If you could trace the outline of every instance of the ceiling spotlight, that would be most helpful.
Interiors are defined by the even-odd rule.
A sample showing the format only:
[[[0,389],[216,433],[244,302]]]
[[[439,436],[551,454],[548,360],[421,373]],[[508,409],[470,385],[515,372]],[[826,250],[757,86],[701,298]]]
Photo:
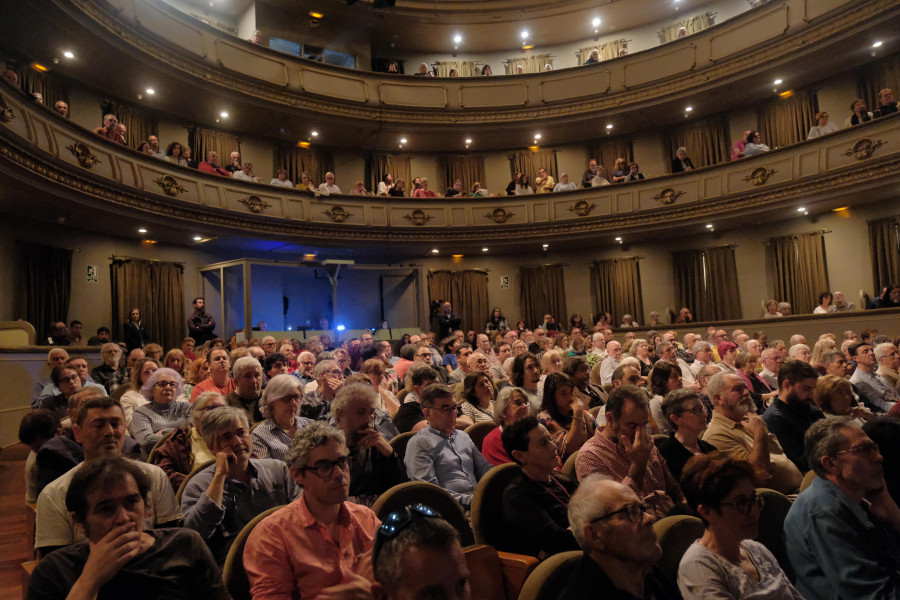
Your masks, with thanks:
[[[799,212],[805,212],[808,210],[804,207],[800,207],[796,210]]]
[[[534,137],[535,139],[536,140],[537,140],[541,139],[542,135],[540,133],[536,133]]]
[[[139,227],[138,232],[142,234],[146,234],[148,230],[145,228],[140,228]]]
[[[149,95],[153,95],[155,94],[155,90],[152,88],[148,88],[144,91]]]
[[[401,138],[400,141],[401,144],[403,144],[407,143],[407,139],[405,138]]]
[[[229,114],[227,112],[223,111],[221,112],[220,113],[220,117],[223,118],[228,118]]]
[[[193,240],[198,242],[203,240],[202,236],[198,235],[194,235],[196,236],[193,236]]]
[[[613,125],[611,124],[607,124],[606,127],[607,130],[609,130],[613,129]]]
[[[689,112],[690,112],[694,109],[693,108],[692,106],[688,106],[684,109],[686,113]]]
[[[457,44],[461,43],[462,39],[462,36],[458,34],[454,36],[453,40],[455,44]]]
[[[622,238],[621,237],[617,237],[616,236],[615,241],[620,242],[622,242]]]
[[[592,26],[595,28],[599,27],[601,23],[601,19],[597,17],[595,17],[592,21]]]
[[[547,248],[548,250],[549,244],[544,243],[546,244],[542,244],[542,248],[546,250]]]
[[[708,229],[713,229],[713,224],[707,224],[705,227]]]
[[[311,131],[311,136],[313,137],[317,137],[319,135],[317,131],[313,130],[315,131]]]
[[[527,39],[529,35],[529,32],[525,30],[523,30],[520,35],[523,40]]]
[[[63,54],[64,57],[68,59],[73,59],[74,57],[74,53],[70,51],[65,51]],[[880,42],[877,43],[880,45]]]
[[[773,81],[774,85],[778,85],[782,84],[783,80],[781,79],[777,79]]]
[[[436,248],[433,248],[431,251],[432,254],[438,254],[439,252],[440,251]]]
[[[485,247],[483,247],[482,250],[482,252],[488,252],[489,248]]]
[[[877,48],[881,46],[882,46],[883,42],[879,40],[879,41],[874,42],[872,45],[873,48]]]
[[[470,144],[472,143],[472,139],[470,138],[466,138],[465,141],[466,144]]]

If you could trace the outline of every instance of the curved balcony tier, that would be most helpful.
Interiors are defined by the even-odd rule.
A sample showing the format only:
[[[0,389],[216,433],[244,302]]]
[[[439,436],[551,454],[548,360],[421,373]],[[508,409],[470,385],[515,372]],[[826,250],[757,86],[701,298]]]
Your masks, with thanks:
[[[347,69],[292,57],[243,41],[155,0],[53,0],[54,9],[22,6],[10,17],[33,23],[50,15],[58,28],[46,38],[13,31],[9,43],[35,56],[55,56],[53,45],[60,35],[98,37],[110,54],[101,65],[57,65],[58,71],[113,94],[112,81],[127,89],[140,89],[137,78],[173,76],[182,86],[180,98],[155,97],[154,105],[186,118],[210,121],[213,113],[208,96],[228,98],[235,106],[228,127],[252,129],[249,123],[265,127],[254,110],[269,109],[272,135],[286,137],[283,119],[355,131],[343,139],[350,146],[396,148],[396,132],[430,133],[432,138],[416,148],[445,149],[447,132],[462,129],[479,135],[479,148],[506,148],[520,144],[513,134],[537,124],[556,133],[554,143],[597,137],[605,133],[600,118],[619,117],[615,133],[625,133],[682,120],[685,99],[695,106],[697,115],[732,109],[772,94],[770,72],[781,67],[794,73],[789,85],[802,86],[868,62],[872,36],[883,32],[889,37],[900,25],[900,5],[892,0],[785,0],[764,5],[681,40],[600,64],[529,75],[480,78],[440,79],[397,76]]]
[[[20,199],[33,197],[36,188],[73,209],[80,206],[87,215],[82,225],[90,226],[90,215],[113,213],[186,229],[202,229],[206,235],[253,235],[267,238],[299,239],[324,245],[375,244],[425,245],[446,240],[463,246],[489,243],[512,247],[528,239],[590,239],[600,243],[614,243],[613,237],[629,234],[629,239],[702,232],[708,222],[723,227],[785,219],[801,204],[811,215],[846,204],[869,202],[895,195],[900,177],[900,116],[896,115],[748,159],[644,181],[555,194],[456,199],[385,198],[370,196],[315,196],[303,192],[221,178],[171,164],[109,142],[16,95],[0,92],[6,105],[0,125],[0,160],[5,202],[10,212],[28,210]]]

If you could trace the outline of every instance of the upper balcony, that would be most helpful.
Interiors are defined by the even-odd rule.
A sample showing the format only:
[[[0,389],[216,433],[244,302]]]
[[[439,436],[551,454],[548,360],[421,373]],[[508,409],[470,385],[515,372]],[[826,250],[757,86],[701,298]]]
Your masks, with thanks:
[[[488,243],[513,250],[537,239],[570,242],[589,239],[596,245],[615,244],[618,236],[627,243],[667,235],[700,235],[708,225],[723,229],[795,217],[801,205],[813,220],[816,214],[847,204],[870,202],[895,196],[900,177],[900,116],[896,115],[748,159],[644,181],[556,194],[457,199],[384,198],[369,196],[322,196],[212,176],[155,159],[102,139],[4,87],[0,91],[7,108],[0,113],[0,208],[10,213],[45,218],[60,212],[79,226],[109,231],[110,221],[96,215],[117,214],[116,232],[136,231],[139,224],[156,223],[155,234],[162,241],[185,241],[186,232],[204,237],[229,236],[300,241],[327,246],[391,245],[408,251],[427,249],[437,242],[452,241],[456,247],[472,249]]]
[[[606,118],[617,118],[616,134],[662,126],[682,119],[686,99],[691,101],[697,116],[745,107],[748,102],[772,95],[770,73],[775,69],[792,72],[791,85],[799,87],[872,60],[865,50],[874,34],[890,38],[900,25],[900,5],[892,0],[786,0],[767,4],[681,40],[599,64],[530,75],[448,79],[395,76],[347,69],[300,59],[240,40],[156,0],[54,0],[51,8],[22,3],[9,18],[28,22],[31,28],[13,26],[8,43],[36,57],[57,55],[61,39],[93,39],[105,56],[95,64],[57,65],[59,72],[114,95],[140,90],[146,78],[176,80],[165,95],[158,93],[152,106],[199,123],[213,121],[224,98],[230,108],[229,127],[287,140],[313,123],[339,145],[378,149],[395,149],[398,133],[417,133],[417,150],[445,150],[448,131],[478,133],[480,149],[526,146],[536,123],[559,138],[546,143],[563,143],[603,136]],[[48,18],[57,25],[48,35],[34,35],[35,23]],[[267,110],[266,119],[260,118],[261,106]]]

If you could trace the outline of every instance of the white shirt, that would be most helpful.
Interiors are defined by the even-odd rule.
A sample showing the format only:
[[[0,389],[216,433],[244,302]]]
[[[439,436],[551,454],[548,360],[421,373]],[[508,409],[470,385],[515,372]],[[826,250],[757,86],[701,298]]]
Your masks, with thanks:
[[[329,185],[326,183],[322,183],[319,187],[319,191],[323,194],[342,194],[341,189],[336,185]]]
[[[290,180],[286,179],[282,181],[276,177],[270,181],[270,185],[275,186],[289,188],[293,188],[294,186]]]
[[[256,182],[257,180],[256,176],[248,175],[241,170],[235,171],[232,175],[234,179],[240,179],[238,180]]]

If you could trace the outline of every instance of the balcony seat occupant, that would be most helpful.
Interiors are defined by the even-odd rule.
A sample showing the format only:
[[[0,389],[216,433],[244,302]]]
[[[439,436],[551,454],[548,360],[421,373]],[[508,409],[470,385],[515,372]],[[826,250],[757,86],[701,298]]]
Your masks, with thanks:
[[[284,169],[278,169],[276,173],[276,177],[271,180],[269,185],[288,188],[293,188],[294,186],[292,182],[287,178],[287,171]]]
[[[321,184],[318,189],[320,194],[330,195],[331,194],[342,194],[340,187],[335,184],[335,175],[331,172],[327,172],[325,175],[325,182]]]
[[[836,124],[829,122],[829,117],[828,112],[822,111],[815,115],[816,124],[810,130],[807,139],[812,139],[826,135],[838,131],[838,128]]]
[[[691,160],[687,155],[687,151],[685,147],[679,147],[676,152],[676,157],[672,159],[671,163],[672,169],[672,173],[677,173],[692,170],[695,168]]]
[[[538,194],[550,192],[554,191],[556,183],[553,177],[549,175],[544,167],[540,167],[538,171],[538,176],[535,180],[535,192]]]
[[[199,163],[198,168],[200,171],[224,177],[231,177],[231,172],[224,168],[218,165],[218,156],[217,152],[210,150],[206,156],[206,160]]]
[[[894,99],[893,91],[889,88],[885,88],[880,91],[878,96],[879,104],[878,108],[874,111],[874,117],[877,118],[892,114],[898,111],[898,104]]]
[[[770,151],[770,148],[761,142],[761,138],[758,131],[751,131],[746,138],[746,144],[744,150],[744,156],[748,157]]]

